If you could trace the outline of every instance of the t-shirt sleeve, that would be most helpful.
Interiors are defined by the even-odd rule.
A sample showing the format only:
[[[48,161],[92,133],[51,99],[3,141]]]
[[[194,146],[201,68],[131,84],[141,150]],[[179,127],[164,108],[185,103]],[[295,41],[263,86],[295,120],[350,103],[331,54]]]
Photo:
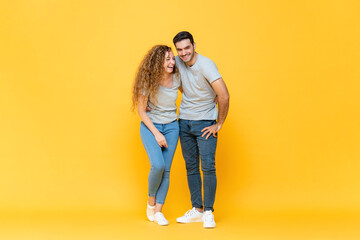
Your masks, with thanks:
[[[214,81],[220,78],[221,78],[221,74],[220,74],[216,65],[212,60],[208,59],[207,58],[202,67],[202,72],[204,76],[210,84]]]
[[[177,88],[182,87],[180,75],[180,73],[175,73],[174,76],[175,83]]]

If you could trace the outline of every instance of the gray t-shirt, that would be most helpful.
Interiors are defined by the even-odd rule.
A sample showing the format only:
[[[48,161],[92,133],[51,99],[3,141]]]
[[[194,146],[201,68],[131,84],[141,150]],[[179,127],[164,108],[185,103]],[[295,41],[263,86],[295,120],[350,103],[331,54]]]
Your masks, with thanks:
[[[157,96],[157,104],[155,105],[149,101],[148,104],[151,110],[147,113],[153,123],[166,124],[178,119],[176,111],[177,110],[176,101],[178,93],[178,89],[180,85],[180,80],[178,74],[173,74],[173,84],[171,88],[164,87],[160,85]]]
[[[216,120],[218,116],[218,112],[216,104],[214,101],[216,94],[210,84],[221,77],[216,65],[213,61],[208,58],[198,54],[197,59],[194,65],[190,67],[179,58],[179,56],[176,56],[176,65],[179,70],[181,82],[181,86],[183,90],[182,99],[179,111],[179,118],[186,120]]]

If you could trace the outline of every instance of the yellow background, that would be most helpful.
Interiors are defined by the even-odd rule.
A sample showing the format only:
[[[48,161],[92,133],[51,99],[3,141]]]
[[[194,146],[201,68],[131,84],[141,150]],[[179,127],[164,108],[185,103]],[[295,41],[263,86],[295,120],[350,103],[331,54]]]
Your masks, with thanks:
[[[360,27],[360,2],[355,0],[305,1],[256,0],[252,1],[189,1],[130,1],[64,1],[57,0],[29,1],[0,1],[0,213],[4,219],[20,215],[57,214],[115,213],[124,216],[136,216],[143,222],[147,193],[147,176],[150,167],[139,136],[139,117],[130,111],[131,101],[131,89],[136,68],[147,50],[156,44],[167,44],[173,48],[172,39],[177,32],[188,29],[194,36],[198,52],[210,58],[217,64],[230,92],[230,110],[225,124],[220,133],[217,154],[218,191],[215,206],[215,213],[220,230],[231,217],[239,218],[246,214],[311,214],[318,212],[322,214],[341,213],[353,215],[360,213]],[[172,167],[169,193],[164,211],[172,222],[190,207],[185,168],[179,145]]]

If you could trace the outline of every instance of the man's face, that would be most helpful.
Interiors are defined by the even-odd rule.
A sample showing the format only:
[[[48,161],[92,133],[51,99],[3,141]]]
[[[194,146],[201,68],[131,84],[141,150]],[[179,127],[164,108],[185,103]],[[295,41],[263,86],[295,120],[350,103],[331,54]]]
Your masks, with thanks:
[[[189,61],[193,60],[195,51],[195,42],[193,46],[193,44],[191,44],[190,39],[185,39],[178,42],[176,42],[175,46],[179,57],[186,63],[191,62]]]

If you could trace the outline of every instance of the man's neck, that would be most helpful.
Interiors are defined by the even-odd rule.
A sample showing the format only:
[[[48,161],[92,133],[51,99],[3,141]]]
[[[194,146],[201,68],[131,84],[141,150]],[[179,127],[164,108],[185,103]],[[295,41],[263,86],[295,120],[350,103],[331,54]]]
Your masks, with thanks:
[[[186,63],[189,67],[192,67],[195,63],[197,59],[198,55],[197,51],[196,53],[195,51],[193,59],[190,61]]]

